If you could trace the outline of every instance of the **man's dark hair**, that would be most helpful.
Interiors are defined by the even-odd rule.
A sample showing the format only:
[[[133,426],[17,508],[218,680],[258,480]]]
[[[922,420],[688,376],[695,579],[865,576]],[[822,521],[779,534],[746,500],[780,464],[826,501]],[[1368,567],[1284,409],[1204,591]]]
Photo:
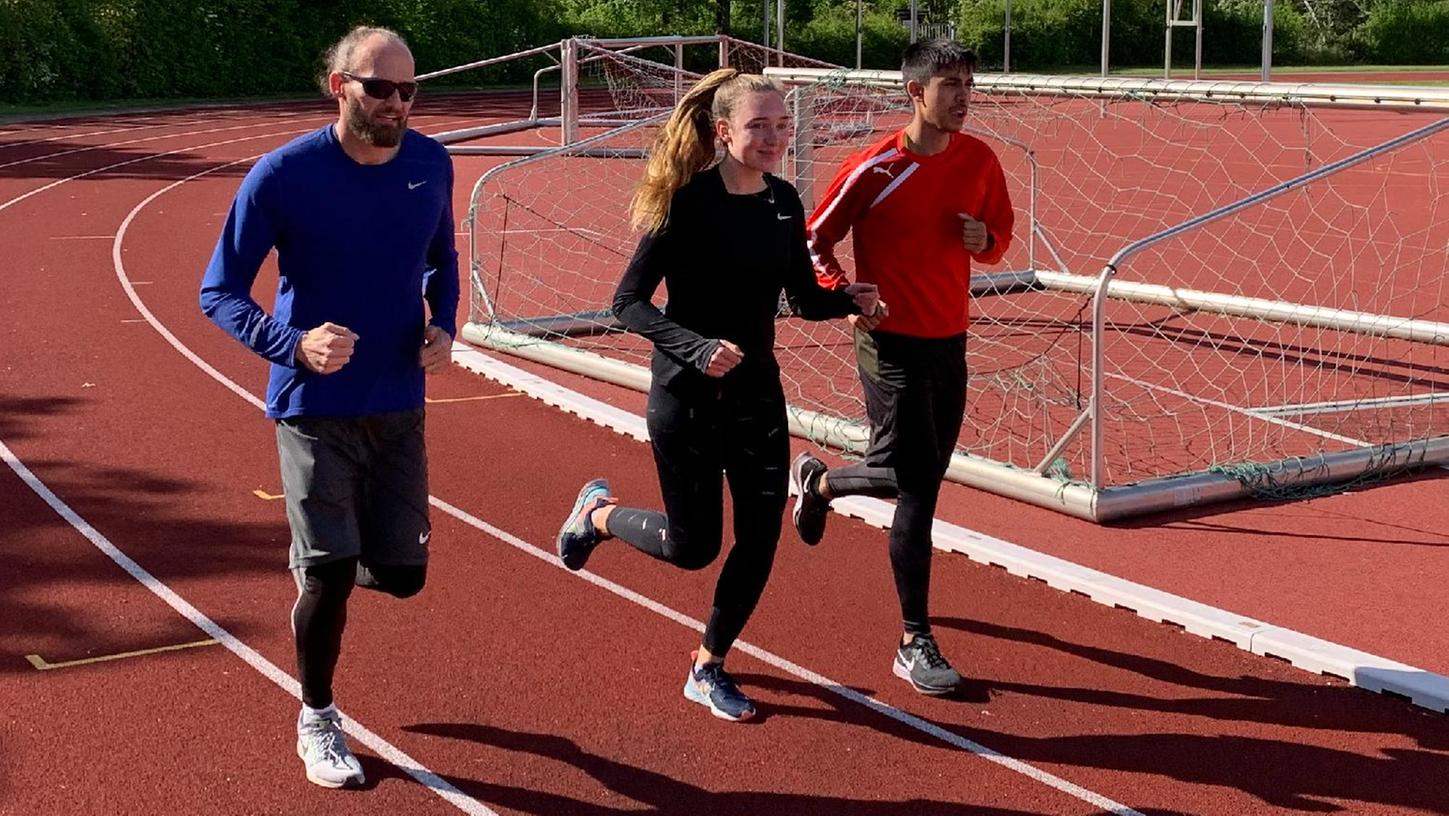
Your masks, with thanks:
[[[932,76],[943,72],[959,70],[963,68],[974,71],[977,63],[976,55],[956,42],[946,38],[935,38],[916,42],[909,45],[903,55],[901,69],[904,81],[915,80],[924,86]]]

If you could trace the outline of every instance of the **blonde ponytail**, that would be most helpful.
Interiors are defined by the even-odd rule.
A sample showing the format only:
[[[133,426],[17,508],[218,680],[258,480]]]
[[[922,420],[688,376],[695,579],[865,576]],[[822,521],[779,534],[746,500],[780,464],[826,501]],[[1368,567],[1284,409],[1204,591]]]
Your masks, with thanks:
[[[644,177],[631,199],[630,216],[632,226],[655,233],[664,225],[673,194],[696,173],[708,167],[714,162],[716,151],[715,120],[728,119],[735,102],[742,94],[767,90],[783,94],[782,88],[774,80],[758,75],[742,74],[735,68],[721,68],[705,76],[688,91],[678,103],[657,139],[650,155]]]

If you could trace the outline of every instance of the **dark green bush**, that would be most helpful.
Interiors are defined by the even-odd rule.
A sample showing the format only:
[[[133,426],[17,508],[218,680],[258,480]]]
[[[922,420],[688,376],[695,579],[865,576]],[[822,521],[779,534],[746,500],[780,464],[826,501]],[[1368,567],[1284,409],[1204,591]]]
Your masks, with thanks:
[[[1386,64],[1449,64],[1449,0],[1396,0],[1392,2],[1380,2],[1372,8],[1360,29],[1361,42],[1367,59]]]

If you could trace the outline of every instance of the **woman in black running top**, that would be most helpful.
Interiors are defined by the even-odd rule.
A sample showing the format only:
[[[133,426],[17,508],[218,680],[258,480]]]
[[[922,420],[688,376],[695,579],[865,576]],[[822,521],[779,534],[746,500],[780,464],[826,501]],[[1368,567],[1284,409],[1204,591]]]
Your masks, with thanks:
[[[723,660],[758,602],[771,570],[787,498],[789,446],[785,402],[772,346],[782,289],[796,314],[812,321],[876,312],[880,307],[875,286],[856,284],[834,292],[818,286],[807,251],[803,208],[795,188],[768,172],[778,167],[793,125],[779,86],[767,78],[723,68],[706,76],[681,99],[657,142],[631,206],[632,221],[645,232],[616,292],[612,309],[621,322],[654,344],[647,422],[666,512],[620,507],[601,478],[583,486],[557,538],[559,555],[567,567],[580,570],[599,541],[617,537],[654,557],[689,570],[703,569],[720,554],[723,535],[723,478],[728,477],[733,504],[734,542],[720,575],[702,643],[685,684],[684,695],[727,721],[749,719],[756,709],[723,669]],[[661,281],[667,284],[668,303],[662,312],[651,301]],[[716,143],[726,150],[716,165]]]

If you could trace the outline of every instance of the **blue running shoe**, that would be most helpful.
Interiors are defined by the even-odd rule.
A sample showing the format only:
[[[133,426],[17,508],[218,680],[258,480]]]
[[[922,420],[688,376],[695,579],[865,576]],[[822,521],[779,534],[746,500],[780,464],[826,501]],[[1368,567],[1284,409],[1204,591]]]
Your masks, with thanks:
[[[691,669],[683,690],[684,697],[691,701],[707,706],[715,717],[734,722],[749,720],[757,713],[754,702],[740,691],[721,663],[711,663],[697,667],[691,661]]]
[[[579,492],[576,500],[558,534],[556,541],[557,554],[569,570],[578,571],[584,567],[593,550],[602,538],[594,527],[589,517],[592,512],[605,504],[610,492],[609,483],[603,479],[595,479],[586,483]]]

